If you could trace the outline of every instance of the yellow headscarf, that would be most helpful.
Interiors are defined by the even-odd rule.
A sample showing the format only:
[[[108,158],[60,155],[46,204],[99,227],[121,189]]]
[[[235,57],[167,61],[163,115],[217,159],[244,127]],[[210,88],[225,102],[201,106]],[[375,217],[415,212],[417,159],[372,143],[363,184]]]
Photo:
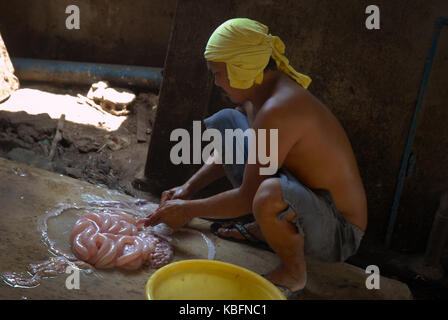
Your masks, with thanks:
[[[268,34],[268,26],[253,20],[245,18],[235,18],[227,21],[222,24],[214,31],[209,40],[205,49],[204,56],[207,60],[215,62],[225,62],[231,87],[242,89],[249,89],[254,83],[261,84],[263,80],[263,72],[268,63],[271,56],[276,62],[278,69],[282,71],[293,79],[306,89],[312,81],[308,76],[297,72],[289,63],[289,61],[284,55],[285,49],[285,45],[279,37]]]

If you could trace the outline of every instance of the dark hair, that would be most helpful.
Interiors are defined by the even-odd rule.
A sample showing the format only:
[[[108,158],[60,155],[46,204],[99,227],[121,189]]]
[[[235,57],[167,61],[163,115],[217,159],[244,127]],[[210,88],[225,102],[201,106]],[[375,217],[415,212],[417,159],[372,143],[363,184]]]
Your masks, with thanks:
[[[277,70],[277,65],[275,61],[272,57],[270,57],[269,61],[266,67],[265,66],[265,70]]]

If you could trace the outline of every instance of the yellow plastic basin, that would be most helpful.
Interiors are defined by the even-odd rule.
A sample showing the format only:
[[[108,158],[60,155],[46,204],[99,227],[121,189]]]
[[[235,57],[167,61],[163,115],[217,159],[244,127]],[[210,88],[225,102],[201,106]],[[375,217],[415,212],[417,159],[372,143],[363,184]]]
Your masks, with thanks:
[[[185,260],[166,265],[155,272],[148,280],[146,286],[146,299],[151,300],[286,300],[286,298],[280,290],[273,284],[261,276],[247,269],[228,263],[210,260]]]

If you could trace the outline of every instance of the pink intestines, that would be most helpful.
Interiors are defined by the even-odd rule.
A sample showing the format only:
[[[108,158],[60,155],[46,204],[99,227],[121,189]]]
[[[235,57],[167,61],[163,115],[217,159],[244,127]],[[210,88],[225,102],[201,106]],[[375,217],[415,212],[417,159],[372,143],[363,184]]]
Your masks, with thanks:
[[[136,221],[129,215],[121,212],[107,213],[97,213],[89,212],[80,217],[74,225],[70,239],[71,246],[76,257],[98,268],[109,268],[118,267],[128,269],[136,269],[140,267],[144,264],[154,268],[158,268],[168,263],[173,258],[173,251],[170,245],[164,240],[151,233],[139,232],[137,226]]]

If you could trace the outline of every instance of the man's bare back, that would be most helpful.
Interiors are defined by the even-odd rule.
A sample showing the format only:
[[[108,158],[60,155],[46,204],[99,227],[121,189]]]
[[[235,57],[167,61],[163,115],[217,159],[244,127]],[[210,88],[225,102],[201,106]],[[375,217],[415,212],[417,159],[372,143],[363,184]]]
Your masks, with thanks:
[[[270,112],[281,119],[275,123],[280,123],[279,130],[294,130],[298,135],[291,134],[290,137],[294,139],[292,148],[288,151],[282,166],[289,170],[298,180],[312,189],[324,189],[330,192],[337,208],[346,219],[364,231],[367,225],[367,206],[365,192],[351,145],[347,136],[340,123],[327,107],[306,90],[303,89],[295,82],[280,72],[270,99],[269,108],[278,108],[279,112]],[[259,111],[252,115],[248,114],[249,119],[253,117],[255,122],[259,114],[263,114],[265,105]],[[280,150],[284,140],[280,139],[278,142]],[[246,110],[249,114],[252,110]]]

